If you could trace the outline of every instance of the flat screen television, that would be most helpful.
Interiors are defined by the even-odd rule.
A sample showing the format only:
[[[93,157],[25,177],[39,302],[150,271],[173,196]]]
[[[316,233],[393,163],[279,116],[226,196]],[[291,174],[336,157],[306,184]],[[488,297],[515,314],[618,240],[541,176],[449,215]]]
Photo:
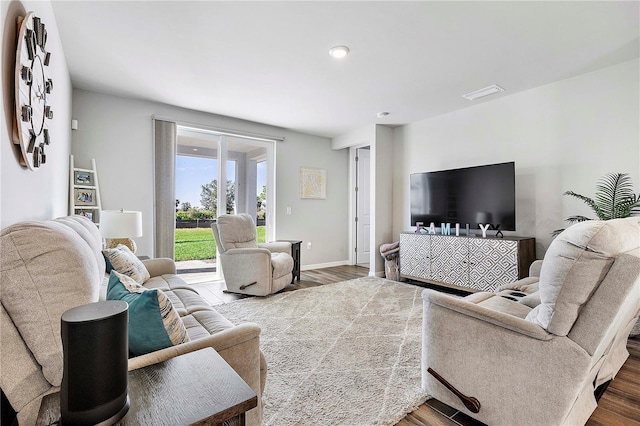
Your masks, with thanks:
[[[502,163],[448,170],[410,174],[410,193],[411,225],[415,226],[418,221],[428,227],[432,222],[438,227],[443,223],[458,224],[464,229],[467,224],[473,229],[479,229],[478,224],[492,224],[494,229],[515,231],[515,162]]]

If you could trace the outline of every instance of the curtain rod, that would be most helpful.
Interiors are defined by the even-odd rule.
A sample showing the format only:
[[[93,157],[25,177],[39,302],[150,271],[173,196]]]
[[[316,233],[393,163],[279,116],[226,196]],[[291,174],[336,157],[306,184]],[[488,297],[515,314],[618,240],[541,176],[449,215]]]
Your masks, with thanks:
[[[257,140],[282,142],[286,139],[281,136],[274,136],[254,133],[222,128],[198,123],[193,123],[166,117],[154,115],[152,115],[152,119],[170,122],[174,122],[177,126],[189,128],[198,131],[203,131],[227,136],[231,136],[255,139]]]

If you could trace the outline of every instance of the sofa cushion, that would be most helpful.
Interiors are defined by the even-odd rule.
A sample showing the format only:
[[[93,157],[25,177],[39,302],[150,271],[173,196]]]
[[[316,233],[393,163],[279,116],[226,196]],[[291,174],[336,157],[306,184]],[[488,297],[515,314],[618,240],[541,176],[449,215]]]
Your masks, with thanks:
[[[129,304],[129,351],[134,355],[140,355],[189,341],[187,332],[178,314],[167,297],[160,289],[147,289],[128,276],[112,270],[110,277],[107,293],[107,300],[123,300]]]
[[[129,248],[121,244],[119,244],[116,248],[106,249],[102,251],[107,261],[115,271],[129,276],[135,280],[138,284],[142,284],[150,278],[150,274],[142,262],[133,254]]]
[[[193,287],[187,284],[176,274],[166,274],[161,276],[153,277],[144,284],[144,288],[162,290],[167,296],[178,313],[181,318],[197,309],[210,306],[197,292]]]
[[[256,231],[255,225],[252,217],[246,214],[238,214],[236,215],[220,215],[217,219],[218,232],[220,241],[218,241],[225,251],[236,248],[257,248]]]
[[[82,222],[86,222],[95,228],[87,219],[75,216],[66,220],[53,220],[38,222],[23,222],[5,228],[0,235],[0,273],[2,277],[2,288],[0,300],[11,320],[42,370],[43,375],[52,386],[61,385],[63,369],[63,356],[60,329],[60,318],[65,311],[76,306],[97,301],[101,279],[104,268],[104,261],[99,261],[92,247],[97,243],[87,243],[92,238],[100,239],[96,228],[93,233]]]
[[[526,319],[539,325],[555,335],[564,336],[568,334],[576,319],[582,306],[586,303],[598,287],[608,272],[617,254],[633,249],[638,243],[638,229],[640,218],[633,217],[606,221],[588,221],[574,224],[558,235],[547,250],[540,274],[539,291],[541,302],[535,309],[530,312]]]
[[[195,310],[182,318],[184,324],[191,340],[195,340],[207,337],[227,329],[233,328],[234,326],[231,322],[213,308],[210,307]]]

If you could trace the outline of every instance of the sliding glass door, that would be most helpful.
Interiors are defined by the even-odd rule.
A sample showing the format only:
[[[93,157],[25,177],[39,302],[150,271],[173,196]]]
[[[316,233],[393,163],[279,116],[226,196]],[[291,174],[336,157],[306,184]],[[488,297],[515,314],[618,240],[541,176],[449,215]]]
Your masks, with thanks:
[[[274,198],[273,142],[193,128],[178,126],[176,161],[176,259],[179,269],[204,269],[212,272],[219,271],[216,260],[215,245],[210,227],[211,223],[221,214],[247,213],[252,216],[258,227],[257,232],[259,241],[272,240],[275,233],[273,227]]]

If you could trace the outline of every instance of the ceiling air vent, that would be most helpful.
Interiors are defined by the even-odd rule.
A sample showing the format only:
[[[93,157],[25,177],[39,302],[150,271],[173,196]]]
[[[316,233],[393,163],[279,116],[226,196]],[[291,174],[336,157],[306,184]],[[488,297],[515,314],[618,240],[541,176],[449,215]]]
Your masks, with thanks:
[[[472,101],[480,98],[500,92],[502,92],[505,90],[503,88],[495,84],[469,93],[462,95],[462,97]]]

